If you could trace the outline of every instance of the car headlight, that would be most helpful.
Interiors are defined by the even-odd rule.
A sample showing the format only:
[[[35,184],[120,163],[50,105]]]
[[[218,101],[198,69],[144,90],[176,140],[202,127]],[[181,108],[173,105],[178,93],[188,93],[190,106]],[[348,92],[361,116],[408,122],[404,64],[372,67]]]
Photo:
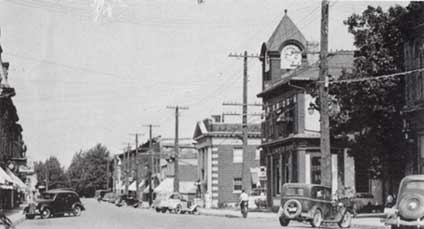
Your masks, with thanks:
[[[343,207],[345,205],[341,202],[339,202],[338,205],[338,207]]]

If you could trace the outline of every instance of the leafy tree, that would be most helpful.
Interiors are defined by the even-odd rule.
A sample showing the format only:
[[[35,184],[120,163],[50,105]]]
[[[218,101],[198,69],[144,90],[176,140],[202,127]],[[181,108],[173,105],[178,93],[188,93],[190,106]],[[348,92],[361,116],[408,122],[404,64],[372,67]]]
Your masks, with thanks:
[[[107,167],[110,153],[106,147],[100,144],[98,144],[90,149],[84,152],[80,151],[75,154],[71,163],[67,171],[67,175],[69,179],[71,185],[75,190],[81,194],[87,196],[93,196],[96,189],[102,189],[106,188],[108,176],[107,171]],[[111,171],[111,167],[109,167],[109,171]]]
[[[44,185],[48,184],[48,189],[63,188],[67,187],[68,185],[67,179],[65,175],[64,169],[60,164],[59,160],[54,156],[50,156],[45,162],[41,162],[41,161],[35,163],[35,170],[39,184],[43,184]]]
[[[407,155],[402,130],[402,108],[404,103],[403,94],[403,77],[388,77],[357,82],[335,83],[330,85],[329,91],[333,103],[337,104],[338,112],[333,112],[330,117],[331,134],[333,138],[342,136],[348,142],[357,161],[364,163],[370,168],[370,176],[376,178],[381,177],[386,183],[386,191],[393,191],[402,175],[411,170],[411,166],[406,164],[414,155]],[[423,3],[411,3],[408,7],[394,6],[385,11],[380,7],[369,6],[360,14],[354,14],[344,21],[349,31],[354,37],[354,44],[357,49],[354,55],[354,68],[352,73],[342,72],[340,79],[354,79],[384,75],[403,71],[403,39],[406,34],[404,30],[405,26],[414,23],[414,18],[411,14],[423,16]],[[416,9],[421,6],[421,10]]]

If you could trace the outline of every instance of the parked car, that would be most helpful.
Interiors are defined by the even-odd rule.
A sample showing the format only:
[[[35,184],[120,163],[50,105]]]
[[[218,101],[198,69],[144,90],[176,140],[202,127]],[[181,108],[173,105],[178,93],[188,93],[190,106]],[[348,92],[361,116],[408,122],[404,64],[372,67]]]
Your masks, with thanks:
[[[288,225],[290,221],[308,222],[314,227],[320,227],[322,223],[337,223],[340,227],[345,228],[350,227],[353,212],[351,207],[350,207],[342,201],[338,201],[332,200],[331,188],[319,185],[298,183],[287,183],[283,185],[282,191],[280,208],[278,214],[280,225],[284,227]]]
[[[100,201],[100,200],[104,200],[103,199],[105,195],[105,194],[110,192],[110,190],[104,189],[99,189],[101,190],[96,190],[95,193],[94,199],[95,198]]]
[[[356,212],[359,213],[369,213],[379,211],[381,211],[382,206],[378,204],[374,197],[374,195],[370,193],[364,193],[358,192],[360,193],[356,193],[353,200],[354,207]]]
[[[118,206],[132,206],[137,207],[139,203],[139,202],[135,197],[131,195],[123,194],[124,195],[120,195],[117,201],[115,201],[115,204]]]
[[[395,204],[392,208],[386,208],[385,211],[386,215],[385,224],[389,226],[393,229],[415,228],[419,228],[424,227],[424,175],[411,175],[403,178],[400,184],[398,193],[398,197]]]
[[[110,203],[115,203],[115,202],[119,197],[116,193],[112,192],[108,192],[110,193],[106,193],[103,197],[102,200]]]
[[[193,214],[198,212],[199,205],[195,204],[194,204],[184,198],[180,193],[174,192],[175,193],[158,195],[156,199],[153,204],[153,208],[157,211],[155,212],[160,212],[165,213],[166,211],[173,212],[178,214],[183,213],[189,213]]]
[[[42,194],[40,199],[35,202],[30,204],[24,208],[24,213],[27,219],[32,219],[39,214],[41,218],[45,219],[50,217],[56,215],[72,214],[78,217],[85,208],[81,202],[79,197],[77,193],[73,191],[62,189],[56,189],[47,191]]]

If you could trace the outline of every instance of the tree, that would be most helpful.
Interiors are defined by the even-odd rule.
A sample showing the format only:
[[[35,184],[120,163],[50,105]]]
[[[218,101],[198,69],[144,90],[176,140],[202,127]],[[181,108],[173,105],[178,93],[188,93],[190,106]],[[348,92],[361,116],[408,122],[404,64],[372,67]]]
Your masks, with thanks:
[[[65,175],[64,169],[60,164],[59,160],[54,156],[50,156],[45,162],[41,162],[41,161],[35,163],[35,167],[34,169],[37,175],[37,177],[39,184],[41,184],[48,185],[48,189],[63,188],[67,187],[68,183],[67,179]]]
[[[102,189],[107,188],[107,179],[110,177],[107,173],[108,169],[107,168],[108,164],[111,166],[108,162],[110,153],[106,147],[100,144],[98,144],[90,149],[84,152],[81,151],[76,153],[75,154],[69,167],[67,171],[67,175],[69,179],[71,187],[75,189],[79,194],[87,196],[93,196],[96,189]]]
[[[412,155],[408,155],[405,151],[405,143],[402,131],[402,108],[404,103],[403,94],[403,76],[399,77],[390,77],[354,82],[336,83],[330,84],[329,92],[333,103],[337,104],[338,112],[334,112],[330,117],[331,134],[333,138],[344,137],[357,161],[366,168],[370,168],[370,177],[381,178],[386,182],[386,190],[392,192],[403,174],[407,173],[410,167],[406,166]],[[354,68],[352,73],[342,72],[340,79],[354,79],[379,76],[403,71],[403,37],[405,36],[404,27],[414,22],[411,14],[417,6],[412,3],[408,7],[394,6],[385,11],[380,7],[369,6],[360,14],[353,14],[344,23],[348,26],[348,30],[354,37],[354,44],[357,49],[354,55]]]

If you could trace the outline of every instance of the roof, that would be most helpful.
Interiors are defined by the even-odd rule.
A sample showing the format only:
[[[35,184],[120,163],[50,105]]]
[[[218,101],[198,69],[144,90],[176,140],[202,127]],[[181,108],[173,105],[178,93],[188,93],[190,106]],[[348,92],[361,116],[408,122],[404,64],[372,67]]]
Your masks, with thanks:
[[[214,137],[239,137],[242,133],[242,123],[216,123],[209,119],[205,119],[205,120],[197,122],[195,129],[194,136],[193,134],[193,139],[197,139],[201,137],[211,136]],[[261,138],[261,128],[260,124],[248,124],[248,138]]]
[[[416,180],[424,180],[424,175],[410,175],[405,177],[401,180],[403,181]]]
[[[305,38],[298,28],[290,18],[287,14],[287,10],[286,9],[285,14],[273,32],[271,36],[266,44],[267,45],[267,49],[271,51],[279,51],[281,45],[287,41],[293,40],[299,42],[304,46],[301,48],[305,48],[307,42]]]
[[[283,85],[287,84],[291,81],[307,81],[318,80],[319,74],[319,64],[318,62],[311,65],[298,69],[288,76],[283,78],[261,92],[256,96],[261,97],[270,92],[275,90]],[[328,60],[328,74],[332,76],[334,79],[338,79],[341,75],[343,70],[348,72],[352,72],[354,59],[354,55],[353,51],[341,50],[329,55]]]

